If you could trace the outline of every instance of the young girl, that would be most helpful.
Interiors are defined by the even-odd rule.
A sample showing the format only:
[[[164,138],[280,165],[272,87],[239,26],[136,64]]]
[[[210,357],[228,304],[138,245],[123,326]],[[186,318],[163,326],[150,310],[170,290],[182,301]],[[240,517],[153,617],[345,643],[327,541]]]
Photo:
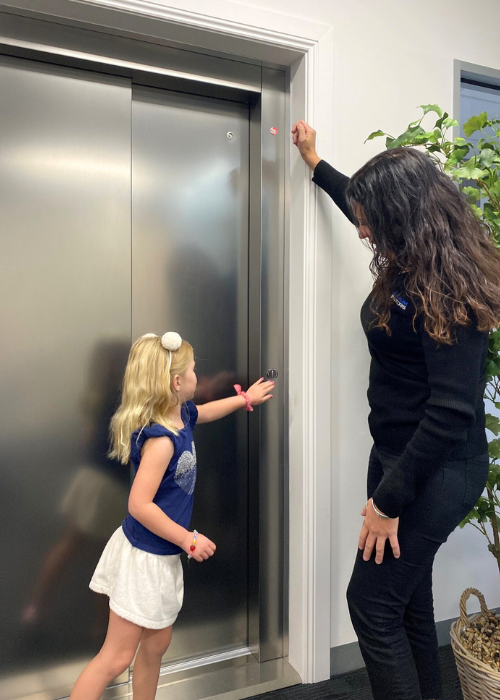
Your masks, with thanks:
[[[215,421],[241,408],[252,411],[252,406],[269,401],[274,383],[260,379],[245,392],[236,384],[237,396],[211,402],[197,407],[192,401],[197,384],[193,348],[175,332],[160,336],[145,334],[132,345],[125,373],[121,405],[111,421],[112,455],[126,465],[131,460],[136,473],[129,500],[129,515],[106,545],[90,584],[92,590],[109,596],[110,613],[107,636],[101,650],[80,675],[70,696],[70,700],[98,700],[108,684],[130,666],[136,654],[133,677],[133,700],[151,700],[155,697],[162,658],[170,643],[173,624],[182,606],[183,594],[183,578],[180,554],[186,552],[189,558],[202,562],[215,554],[215,544],[202,534],[189,530],[196,476],[196,454],[192,433],[195,424]]]

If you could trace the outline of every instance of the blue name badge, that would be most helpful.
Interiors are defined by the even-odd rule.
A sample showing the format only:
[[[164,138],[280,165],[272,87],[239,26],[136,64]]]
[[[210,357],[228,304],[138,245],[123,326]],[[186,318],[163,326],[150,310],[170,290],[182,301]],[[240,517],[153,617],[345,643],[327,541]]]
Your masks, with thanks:
[[[399,293],[395,292],[394,292],[391,297],[394,302],[403,310],[405,311],[407,309],[408,305],[408,301],[401,297]]]

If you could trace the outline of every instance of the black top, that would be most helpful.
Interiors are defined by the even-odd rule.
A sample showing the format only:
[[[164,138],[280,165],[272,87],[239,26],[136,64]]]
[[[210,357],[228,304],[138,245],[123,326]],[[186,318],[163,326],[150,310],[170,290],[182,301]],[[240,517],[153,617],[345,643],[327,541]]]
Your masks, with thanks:
[[[422,315],[418,316],[413,329],[414,306],[405,289],[405,274],[401,273],[394,279],[389,336],[384,329],[369,327],[375,316],[370,308],[372,294],[363,304],[361,318],[371,357],[368,397],[370,408],[369,427],[376,446],[402,453],[396,468],[386,476],[373,495],[374,502],[380,510],[391,517],[398,517],[404,506],[414,500],[419,489],[447,459],[469,459],[486,451],[484,392],[486,380],[485,370],[489,333],[477,331],[474,324],[455,327],[456,342],[451,345],[438,344],[424,331]],[[347,217],[352,220],[345,193],[349,179],[323,160],[315,168],[313,181],[328,193]]]

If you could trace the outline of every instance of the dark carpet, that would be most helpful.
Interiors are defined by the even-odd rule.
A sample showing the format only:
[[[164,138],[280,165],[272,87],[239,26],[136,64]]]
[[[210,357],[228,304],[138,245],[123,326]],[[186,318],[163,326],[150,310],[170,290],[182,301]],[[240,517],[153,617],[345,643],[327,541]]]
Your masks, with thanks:
[[[335,677],[327,681],[314,684],[296,686],[272,692],[259,696],[260,699],[267,698],[274,700],[373,700],[368,681],[366,671],[362,669],[354,672]],[[458,676],[451,646],[445,646],[439,650],[443,684],[443,700],[463,700]]]

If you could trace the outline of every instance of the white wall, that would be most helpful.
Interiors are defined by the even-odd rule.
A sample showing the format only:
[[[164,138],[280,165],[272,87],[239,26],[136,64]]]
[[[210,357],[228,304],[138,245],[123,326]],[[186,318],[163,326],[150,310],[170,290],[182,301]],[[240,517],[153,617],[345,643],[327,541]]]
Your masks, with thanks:
[[[436,102],[451,112],[453,101],[453,59],[458,59],[500,69],[500,46],[498,39],[500,4],[497,0],[483,0],[480,22],[472,13],[470,2],[463,0],[422,0],[418,5],[402,0],[317,0],[307,3],[297,0],[255,0],[251,3],[238,0],[155,0],[163,5],[314,39],[330,33],[321,50],[317,108],[315,124],[319,129],[319,153],[349,175],[384,146],[381,140],[362,145],[367,135],[378,127],[395,134],[418,116],[417,104]],[[332,463],[332,578],[331,645],[336,646],[356,640],[348,616],[344,596],[354,558],[361,520],[359,512],[364,502],[366,466],[370,443],[366,420],[367,412],[366,393],[368,373],[368,354],[359,321],[359,309],[370,287],[369,254],[357,240],[354,228],[337,212],[331,213],[331,203],[321,195],[318,214],[322,223],[318,244],[324,246],[326,258],[332,253],[332,306],[326,299],[325,312],[333,315]],[[436,561],[435,590],[437,620],[457,616],[459,597],[464,588],[472,584],[484,592],[490,606],[500,605],[499,575],[493,557],[486,550],[481,535],[471,528],[453,534]],[[120,1],[102,3],[119,6]]]

